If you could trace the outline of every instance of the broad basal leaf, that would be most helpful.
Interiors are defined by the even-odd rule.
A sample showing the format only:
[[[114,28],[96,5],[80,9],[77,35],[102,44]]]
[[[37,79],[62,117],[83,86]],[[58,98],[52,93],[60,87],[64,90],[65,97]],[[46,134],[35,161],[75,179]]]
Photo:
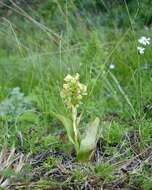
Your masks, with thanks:
[[[94,121],[89,124],[85,132],[84,138],[81,140],[80,147],[78,155],[78,160],[85,161],[85,160],[89,160],[91,157],[94,149],[95,149],[98,138],[98,130],[99,122],[100,122],[99,118],[96,118]]]
[[[70,120],[70,119],[65,117],[65,116],[58,114],[56,114],[56,117],[61,121],[65,128],[67,132],[68,137],[71,143],[75,145],[74,138],[74,133],[72,124],[72,120]]]

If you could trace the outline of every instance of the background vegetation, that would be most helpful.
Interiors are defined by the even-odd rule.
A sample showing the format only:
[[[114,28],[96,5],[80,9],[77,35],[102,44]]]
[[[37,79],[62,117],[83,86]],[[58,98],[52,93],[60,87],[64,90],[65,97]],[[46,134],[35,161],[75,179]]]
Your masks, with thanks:
[[[30,189],[45,189],[50,187],[63,188],[73,187],[74,189],[85,188],[84,183],[88,181],[88,186],[98,189],[102,186],[109,189],[128,187],[147,190],[152,189],[151,166],[151,151],[152,125],[151,121],[152,113],[152,69],[152,60],[151,45],[145,50],[145,54],[141,55],[137,52],[138,40],[141,36],[152,37],[151,31],[152,19],[152,2],[148,0],[76,0],[48,0],[44,1],[36,0],[1,0],[0,5],[0,117],[0,149],[3,150],[4,146],[11,150],[14,146],[17,153],[22,153],[26,157],[30,154],[30,161],[25,161],[26,167],[20,172],[20,177],[12,181],[17,184],[10,188],[18,189],[22,188],[27,189],[27,185],[34,184]],[[84,128],[87,122],[97,115],[101,121],[100,128],[102,132],[93,161],[86,166],[86,164],[78,165],[75,160],[75,154],[71,145],[68,141],[63,126],[51,113],[55,112],[67,116],[68,114],[59,94],[63,84],[63,78],[68,74],[74,74],[79,72],[81,81],[88,86],[88,95],[81,109],[84,113],[82,120]],[[2,171],[2,176],[10,178],[17,174],[7,169]],[[68,171],[65,175],[64,170],[61,165]],[[67,169],[68,162],[72,169]],[[60,177],[61,181],[57,178],[57,173]],[[93,177],[95,184],[91,182]]]

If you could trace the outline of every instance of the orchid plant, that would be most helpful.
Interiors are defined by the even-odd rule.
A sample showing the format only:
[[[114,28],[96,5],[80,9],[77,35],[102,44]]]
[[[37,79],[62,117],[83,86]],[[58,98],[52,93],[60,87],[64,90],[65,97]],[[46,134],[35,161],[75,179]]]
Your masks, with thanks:
[[[87,86],[81,83],[80,82],[80,77],[78,73],[77,72],[75,76],[68,75],[64,78],[64,82],[63,87],[60,93],[60,95],[66,107],[70,112],[71,113],[71,117],[69,118],[65,117],[62,115],[57,114],[58,119],[62,122],[67,132],[68,138],[70,142],[74,145],[77,155],[77,159],[80,160],[87,160],[91,159],[92,156],[97,143],[98,135],[99,118],[95,118],[94,122],[89,123],[87,128],[83,135],[80,135],[80,131],[79,130],[82,113],[78,115],[78,110],[81,105],[83,102],[83,97],[88,95],[87,94]]]

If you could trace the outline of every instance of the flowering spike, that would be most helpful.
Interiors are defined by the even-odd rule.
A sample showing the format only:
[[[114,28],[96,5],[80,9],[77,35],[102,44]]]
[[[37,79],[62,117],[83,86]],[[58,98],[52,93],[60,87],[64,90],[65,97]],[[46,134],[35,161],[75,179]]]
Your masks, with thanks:
[[[63,88],[60,93],[60,95],[63,99],[66,106],[70,109],[73,107],[78,107],[81,103],[82,105],[82,102],[83,96],[87,95],[87,86],[79,82],[80,75],[77,72],[75,76],[72,76],[69,74],[64,78],[65,84],[63,84]]]

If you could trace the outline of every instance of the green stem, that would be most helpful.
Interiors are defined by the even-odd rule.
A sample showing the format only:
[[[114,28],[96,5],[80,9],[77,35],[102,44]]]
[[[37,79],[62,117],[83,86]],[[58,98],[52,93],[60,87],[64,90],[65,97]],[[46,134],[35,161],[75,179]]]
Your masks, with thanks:
[[[74,134],[75,140],[74,138],[75,142],[76,150],[78,152],[79,147],[78,138],[77,125],[77,108],[73,106],[72,108],[72,112],[73,126]]]

